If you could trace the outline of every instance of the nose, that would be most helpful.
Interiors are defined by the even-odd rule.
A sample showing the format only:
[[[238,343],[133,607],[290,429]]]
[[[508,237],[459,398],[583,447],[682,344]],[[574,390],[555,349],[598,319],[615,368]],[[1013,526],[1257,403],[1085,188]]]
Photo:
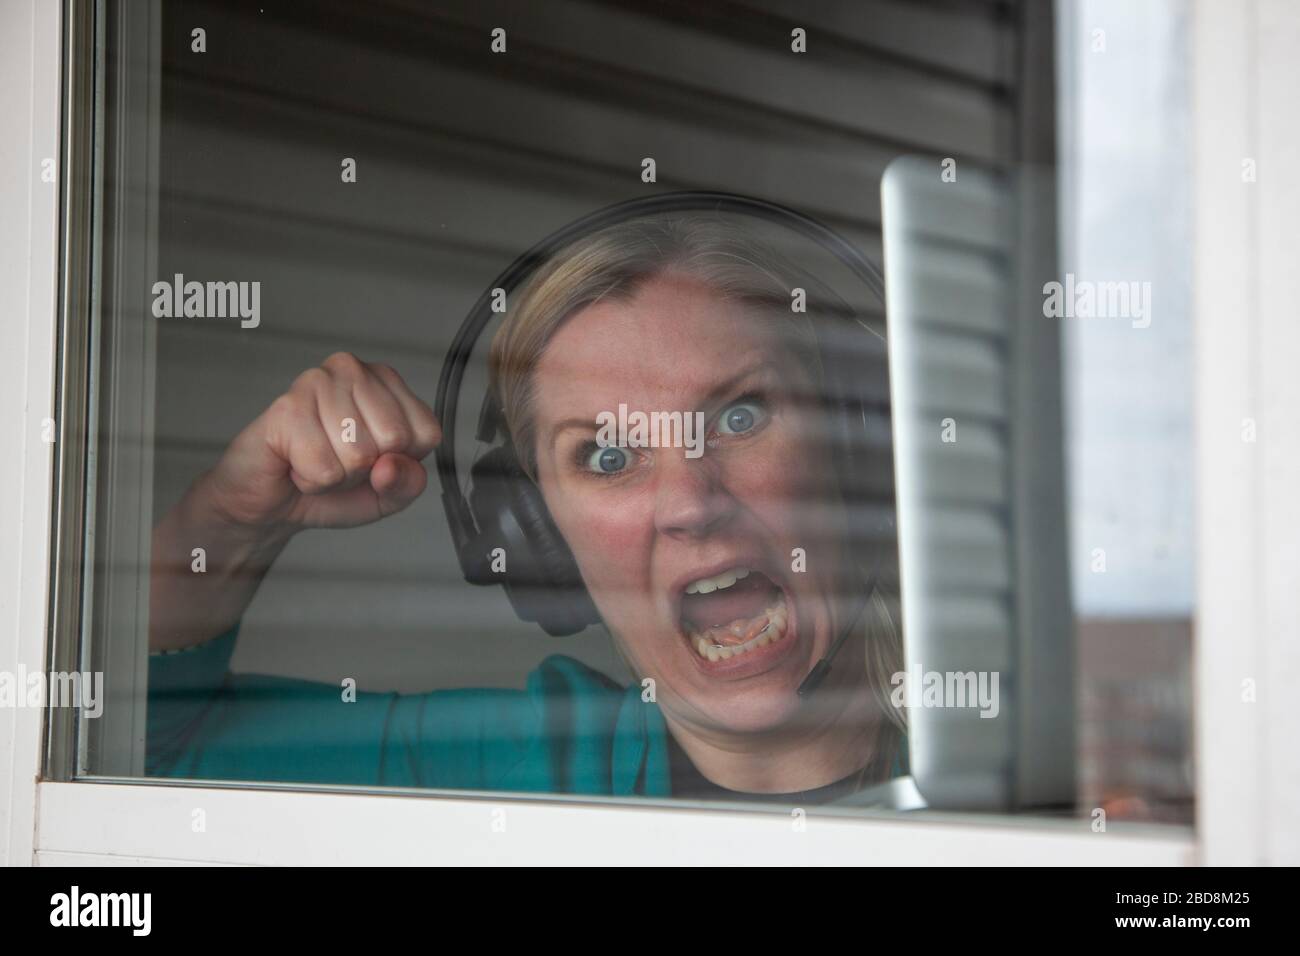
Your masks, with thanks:
[[[672,449],[668,456],[661,453],[656,465],[659,471],[656,493],[656,527],[659,532],[671,537],[691,539],[705,537],[724,526],[737,510],[738,504],[726,488],[718,463],[706,455],[697,459],[687,458],[680,449]]]

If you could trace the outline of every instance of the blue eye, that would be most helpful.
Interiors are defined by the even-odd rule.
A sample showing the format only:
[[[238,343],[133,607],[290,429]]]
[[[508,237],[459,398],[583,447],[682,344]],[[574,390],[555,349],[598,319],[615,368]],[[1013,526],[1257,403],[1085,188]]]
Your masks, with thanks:
[[[615,474],[621,471],[628,465],[628,454],[623,448],[612,446],[607,447],[598,447],[587,457],[587,466],[591,471],[603,474]]]
[[[766,419],[767,414],[761,403],[750,401],[735,404],[725,409],[719,419],[718,428],[721,434],[734,435],[743,434],[752,430],[762,424]]]

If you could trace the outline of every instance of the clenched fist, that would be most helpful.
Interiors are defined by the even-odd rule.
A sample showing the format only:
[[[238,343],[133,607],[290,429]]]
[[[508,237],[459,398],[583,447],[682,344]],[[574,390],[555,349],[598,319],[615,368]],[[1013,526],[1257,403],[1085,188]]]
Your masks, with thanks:
[[[200,476],[154,530],[150,601],[150,649],[165,650],[189,646],[219,635],[241,618],[266,572],[294,534],[305,528],[355,528],[403,510],[423,492],[427,480],[421,461],[441,442],[441,427],[431,409],[415,396],[392,367],[365,363],[348,353],[337,353],[296,379],[290,389],[234,438],[214,468]],[[206,568],[198,574],[190,563],[196,548],[204,549]]]
[[[349,353],[339,352],[297,377],[291,388],[236,437],[205,481],[212,508],[234,523],[246,526],[284,525],[291,529],[358,526],[402,510],[424,491],[427,476],[420,463],[441,440],[441,427],[431,409],[415,395],[391,366],[365,363]]]

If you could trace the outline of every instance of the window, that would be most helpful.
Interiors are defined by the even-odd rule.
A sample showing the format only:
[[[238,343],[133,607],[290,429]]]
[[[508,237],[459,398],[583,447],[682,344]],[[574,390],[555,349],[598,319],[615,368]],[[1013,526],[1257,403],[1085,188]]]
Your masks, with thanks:
[[[105,681],[103,714],[53,726],[53,770],[64,779],[159,779],[686,802],[849,813],[921,807],[1190,823],[1189,622],[1196,603],[1185,558],[1165,604],[1133,610],[1096,583],[1127,575],[1153,538],[1096,531],[1110,450],[1096,445],[1127,413],[1089,397],[1104,386],[1103,341],[1177,341],[1188,315],[1071,315],[1080,284],[1144,279],[1087,266],[1086,252],[1132,230],[1133,216],[1095,217],[1118,192],[1091,179],[1095,83],[1083,36],[1095,8],[994,6],[819,5],[802,23],[763,0],[700,12],[688,4],[418,5],[392,0],[358,13],[343,4],[99,4],[94,15],[104,56],[94,89],[104,121],[84,183],[94,276],[83,369],[90,423],[84,462],[67,461],[63,481],[85,480],[83,566],[64,589],[60,653]],[[861,275],[810,233],[739,207],[659,209],[553,247],[516,283],[504,270],[539,241],[611,204],[686,190],[743,195],[791,209],[845,238],[868,263]],[[940,234],[894,243],[881,179],[911,163],[933,175],[903,206]],[[475,308],[486,323],[455,387],[456,417],[433,424],[446,357]],[[937,628],[913,627],[892,514],[904,554],[950,604]],[[1136,378],[1188,389],[1186,361],[1162,347],[1124,346]],[[454,431],[455,483],[476,513],[457,548],[458,503],[444,507],[433,444]],[[897,349],[928,370],[926,401],[898,412]],[[901,431],[952,457],[924,474],[894,468]],[[1024,743],[1033,701],[1078,742],[1062,755],[1058,737]],[[1187,459],[1188,418],[1165,420],[1174,442],[1149,451],[1166,472]],[[481,421],[531,441],[510,463],[477,436]],[[1175,497],[1159,534],[1188,551],[1191,506]],[[875,268],[920,296],[908,310],[863,278]],[[828,679],[805,700],[796,689],[843,635]],[[928,699],[923,666],[954,639],[958,650]],[[928,784],[913,761],[944,772],[974,753],[973,774]],[[497,341],[496,417],[480,415]],[[1026,605],[1048,579],[1061,598],[1049,612]],[[1185,52],[1174,43],[1163,79],[1178,88]],[[969,728],[991,731],[989,748],[960,752]],[[953,531],[907,547],[909,526]],[[1147,282],[1176,288],[1181,259]],[[988,631],[1001,651],[983,655],[969,635]],[[666,428],[632,435],[637,411]],[[953,482],[911,502],[921,479]],[[581,438],[549,428],[582,418]]]

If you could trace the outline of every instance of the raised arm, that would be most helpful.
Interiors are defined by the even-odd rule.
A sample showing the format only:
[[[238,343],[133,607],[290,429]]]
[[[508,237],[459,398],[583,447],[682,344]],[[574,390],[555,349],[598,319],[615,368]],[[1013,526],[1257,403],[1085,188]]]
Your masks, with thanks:
[[[303,374],[231,443],[214,468],[200,476],[154,529],[151,572],[150,651],[172,650],[204,642],[230,629],[248,607],[263,577],[292,536],[304,528],[345,528],[366,524],[403,510],[423,492],[427,479],[421,462],[441,441],[441,428],[431,409],[413,393],[393,368],[364,362],[349,353],[337,353]],[[197,574],[195,549],[202,548],[206,570]]]

